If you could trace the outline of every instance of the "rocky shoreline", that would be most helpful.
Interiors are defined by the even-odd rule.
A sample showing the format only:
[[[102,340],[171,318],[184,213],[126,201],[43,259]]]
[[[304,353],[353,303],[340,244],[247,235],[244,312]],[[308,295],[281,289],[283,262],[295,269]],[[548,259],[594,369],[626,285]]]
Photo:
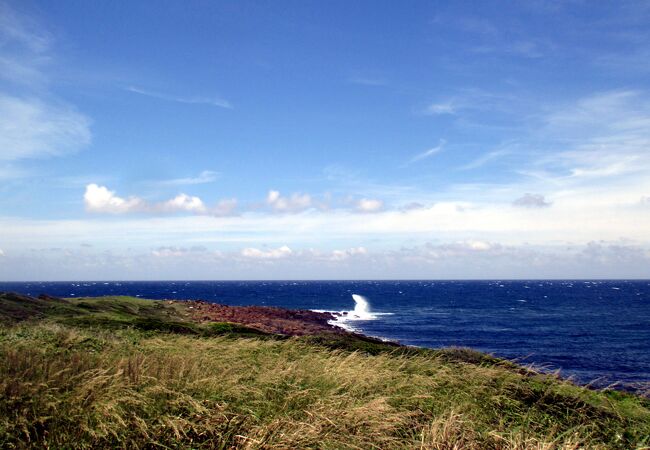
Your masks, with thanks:
[[[345,334],[346,331],[329,323],[337,318],[334,314],[326,312],[317,312],[309,310],[299,310],[262,306],[231,306],[198,300],[178,301],[169,299],[168,304],[177,303],[187,308],[192,319],[200,323],[219,322],[231,322],[247,326],[268,333],[292,336],[300,336],[326,333]]]

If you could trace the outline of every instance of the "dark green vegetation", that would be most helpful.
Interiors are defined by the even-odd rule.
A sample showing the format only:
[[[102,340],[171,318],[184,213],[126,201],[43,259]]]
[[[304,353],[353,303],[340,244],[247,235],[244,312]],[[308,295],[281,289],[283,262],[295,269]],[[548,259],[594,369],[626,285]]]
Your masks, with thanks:
[[[0,448],[48,447],[53,448],[431,448],[640,448],[650,444],[650,400],[622,392],[589,390],[551,376],[537,374],[487,355],[464,349],[431,350],[397,347],[348,335],[327,335],[292,338],[269,335],[233,323],[197,324],[182,304],[121,297],[70,300],[40,299],[0,294]]]

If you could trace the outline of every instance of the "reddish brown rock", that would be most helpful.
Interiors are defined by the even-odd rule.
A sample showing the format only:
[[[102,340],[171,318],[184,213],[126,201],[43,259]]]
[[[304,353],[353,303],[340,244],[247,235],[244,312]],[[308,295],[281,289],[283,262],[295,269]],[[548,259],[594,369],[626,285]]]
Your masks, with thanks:
[[[187,306],[192,318],[199,322],[232,322],[248,326],[265,332],[288,335],[309,335],[327,333],[342,334],[343,330],[327,323],[335,318],[334,314],[304,310],[292,310],[273,307],[257,306],[230,306],[200,301],[181,302]]]

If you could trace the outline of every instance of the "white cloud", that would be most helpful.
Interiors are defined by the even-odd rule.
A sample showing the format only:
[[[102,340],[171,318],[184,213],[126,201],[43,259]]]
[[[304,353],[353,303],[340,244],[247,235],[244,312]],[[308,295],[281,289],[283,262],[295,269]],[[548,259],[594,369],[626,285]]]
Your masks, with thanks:
[[[280,192],[275,190],[270,190],[267,196],[266,202],[274,211],[281,212],[298,212],[306,210],[312,206],[312,200],[310,195],[295,193],[288,197],[281,196]]]
[[[344,250],[333,250],[329,258],[331,260],[336,261],[340,261],[345,260],[352,257],[359,256],[364,256],[368,254],[367,248],[363,247],[354,247]]]
[[[460,167],[461,170],[470,170],[478,168],[483,166],[488,163],[503,157],[507,155],[509,152],[505,150],[498,150],[489,152]]]
[[[221,256],[221,252],[215,251],[210,252],[204,246],[194,246],[189,248],[172,246],[161,246],[151,251],[151,255],[157,258],[173,258],[186,257],[186,256],[194,258],[208,255],[213,257],[217,257]]]
[[[249,248],[224,252],[201,247],[160,246],[154,249],[127,249],[106,251],[82,249],[71,247],[23,248],[6,255],[8,263],[0,264],[0,279],[7,280],[42,279],[178,279],[179,275],[186,279],[374,279],[378,278],[409,279],[417,278],[424,279],[566,278],[602,278],[645,277],[650,259],[650,248],[623,241],[594,241],[578,245],[573,244],[548,247],[514,246],[496,242],[479,244],[471,241],[425,243],[397,249],[386,249],[367,252],[355,247],[347,250],[323,251],[311,248],[290,252],[286,246],[270,249]],[[31,269],[27,275],[23,269],[27,263]]]
[[[25,177],[29,174],[29,171],[14,164],[5,162],[6,163],[0,163],[0,180],[8,180],[17,179]]]
[[[542,40],[529,40],[523,39],[507,43],[502,43],[498,45],[482,45],[472,49],[475,53],[484,54],[509,54],[532,59],[543,57],[554,49],[554,46],[551,42]]]
[[[6,256],[5,255],[5,254],[3,250],[1,248],[0,251],[0,257]]]
[[[35,53],[42,53],[50,47],[51,38],[50,34],[34,21],[10,8],[8,4],[4,2],[0,4],[0,42],[3,46],[18,45],[25,49]]]
[[[84,197],[85,206],[87,211],[97,213],[119,214],[136,213],[170,213],[185,212],[202,215],[227,216],[233,214],[237,204],[237,199],[225,199],[220,201],[212,208],[206,206],[200,198],[182,193],[166,201],[158,203],[150,203],[136,196],[132,196],[125,199],[118,196],[106,187],[93,183],[87,185]]]
[[[388,84],[385,79],[377,78],[357,77],[353,77],[347,80],[349,83],[367,86],[385,86]]]
[[[219,216],[228,216],[234,214],[238,204],[237,199],[232,198],[230,199],[224,199],[219,201],[215,207],[210,210],[211,215]]]
[[[526,193],[526,194],[519,198],[514,201],[513,204],[515,206],[529,208],[542,208],[547,207],[551,205],[551,203],[547,201],[543,195]]]
[[[446,143],[445,139],[441,139],[438,145],[414,156],[408,161],[407,165],[430,157],[442,151],[443,148]]]
[[[601,183],[604,177],[613,178],[632,175],[646,177],[650,169],[650,154],[647,150],[650,146],[650,99],[647,93],[627,90],[599,93],[579,100],[555,111],[546,116],[540,134],[552,136],[556,147],[564,147],[562,151],[550,153],[540,159],[537,164],[556,176],[571,177],[577,182],[590,181]]]
[[[503,131],[504,127],[511,130],[530,113],[530,105],[526,104],[527,96],[522,94],[491,92],[475,88],[458,90],[452,97],[445,100],[432,103],[423,109],[423,114],[433,116],[449,115],[453,117],[455,125],[464,128],[481,129],[490,128]]]
[[[178,238],[173,230],[182,230],[188,239],[217,238],[210,234],[218,229],[223,239],[242,241],[289,242],[310,240],[338,242],[342,239],[380,238],[386,242],[394,242],[407,236],[420,239],[436,237],[455,240],[478,239],[488,241],[492,240],[512,243],[585,242],[590,240],[627,238],[650,242],[649,226],[640,224],[650,224],[650,208],[639,208],[639,199],[650,190],[650,179],[643,186],[623,185],[620,192],[605,185],[602,191],[571,190],[557,191],[553,194],[553,208],[547,210],[537,209],[512,208],[512,191],[522,189],[519,185],[506,189],[492,191],[482,186],[463,194],[471,196],[486,195],[485,199],[475,202],[439,201],[427,206],[399,210],[383,208],[380,200],[363,199],[346,209],[315,210],[310,214],[271,214],[260,211],[244,211],[240,217],[222,213],[228,217],[206,217],[214,212],[208,207],[201,220],[181,217],[177,220],[161,219],[151,223],[146,220],[139,225],[145,228],[156,227],[156,233],[170,233]],[[89,185],[85,198],[89,211],[118,213],[127,212],[160,212],[137,197],[121,198],[103,186]],[[21,234],[38,233],[38,231],[16,225],[16,238]],[[87,226],[81,222],[70,226],[72,230]],[[503,196],[503,202],[493,201],[496,194]],[[8,235],[11,225],[7,223],[2,232]],[[360,219],[358,212],[374,212]],[[107,230],[98,233],[109,236]],[[89,233],[79,230],[80,236]],[[127,223],[141,223],[138,219]],[[235,201],[227,201],[230,206]]]
[[[363,198],[357,201],[355,206],[357,211],[364,213],[374,213],[382,210],[384,205],[383,201],[376,199]]]
[[[155,184],[174,186],[193,185],[212,183],[218,179],[220,173],[212,171],[206,170],[201,172],[198,176],[194,177],[181,178],[177,178],[168,180],[163,180]]]
[[[161,247],[152,251],[151,254],[156,257],[161,258],[177,257],[186,255],[188,252],[185,248],[169,247]]]
[[[456,108],[450,100],[449,102],[437,103],[433,103],[428,106],[425,110],[425,114],[432,115],[451,115],[456,114]]]
[[[489,250],[493,247],[492,246],[491,244],[483,241],[469,241],[465,243],[464,243],[469,249],[477,251],[484,251]]]
[[[116,196],[114,191],[110,191],[106,187],[95,184],[88,184],[85,189],[84,200],[86,210],[90,212],[100,213],[121,214],[142,211],[146,208],[145,202],[141,199],[136,197],[130,197],[126,199]]]
[[[143,89],[131,86],[125,89],[128,91],[142,95],[167,101],[189,104],[204,104],[228,109],[232,109],[231,103],[219,97],[211,97],[195,96],[191,97],[177,96],[162,93]]]
[[[90,143],[91,137],[89,126],[90,121],[86,117],[69,107],[51,105],[34,98],[21,98],[0,94],[0,160],[16,160],[30,158],[61,155],[68,152],[76,150]]]
[[[174,212],[181,211],[194,212],[192,213],[202,214],[206,212],[207,210],[202,200],[195,196],[190,196],[182,193],[163,203],[162,208],[165,211]]]
[[[10,8],[8,4],[1,2],[0,7],[0,78],[18,87],[13,92],[21,91],[21,95],[0,92],[0,161],[10,161],[62,155],[80,149],[91,142],[90,120],[71,106],[55,98],[47,89],[48,73],[48,65],[54,58],[50,51],[51,37],[43,26]]]
[[[278,259],[285,258],[290,256],[294,253],[288,246],[284,245],[284,246],[274,249],[266,250],[262,250],[255,248],[246,248],[242,250],[241,255],[246,258],[257,259]]]
[[[44,28],[28,17],[18,13],[9,7],[8,3],[2,2],[0,6],[0,79],[24,86],[37,85],[42,86],[47,78],[43,70],[49,59],[48,51],[51,46],[52,37]]]
[[[36,65],[33,60],[27,61],[23,61],[17,57],[12,57],[5,54],[0,54],[0,77],[12,83],[29,86],[30,85],[38,86],[46,83],[47,79],[46,75],[41,71],[40,64]]]

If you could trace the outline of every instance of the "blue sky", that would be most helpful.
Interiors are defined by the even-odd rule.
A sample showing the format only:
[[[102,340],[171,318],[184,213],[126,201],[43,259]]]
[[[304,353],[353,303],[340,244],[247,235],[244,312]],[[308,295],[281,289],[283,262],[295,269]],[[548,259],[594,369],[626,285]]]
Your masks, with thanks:
[[[175,2],[0,1],[0,280],[68,279],[483,278],[650,277],[650,5],[646,2],[529,1],[525,2]]]

